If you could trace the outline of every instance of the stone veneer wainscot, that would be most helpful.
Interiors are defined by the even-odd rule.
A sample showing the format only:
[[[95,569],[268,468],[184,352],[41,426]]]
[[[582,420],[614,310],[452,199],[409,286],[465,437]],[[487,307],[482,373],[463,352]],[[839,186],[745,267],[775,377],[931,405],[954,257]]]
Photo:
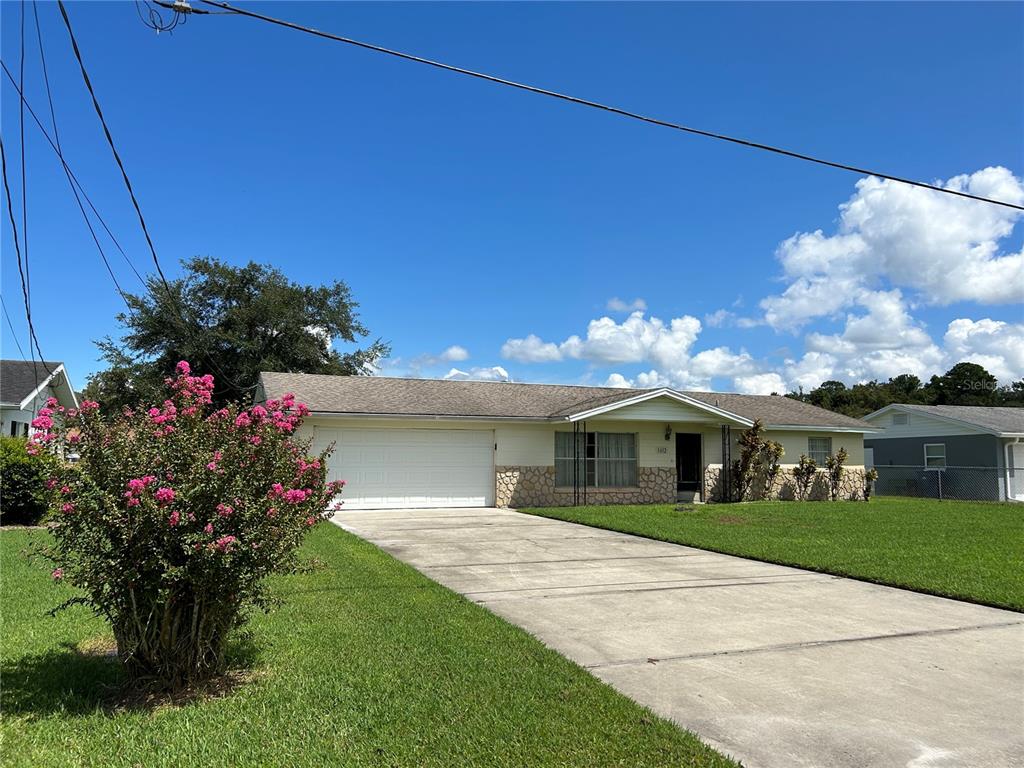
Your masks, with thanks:
[[[533,507],[572,506],[574,497],[573,488],[555,487],[555,466],[497,466],[496,470],[496,507]],[[586,488],[587,503],[600,504],[638,504],[671,503],[676,500],[676,475],[674,467],[638,467],[637,488]]]

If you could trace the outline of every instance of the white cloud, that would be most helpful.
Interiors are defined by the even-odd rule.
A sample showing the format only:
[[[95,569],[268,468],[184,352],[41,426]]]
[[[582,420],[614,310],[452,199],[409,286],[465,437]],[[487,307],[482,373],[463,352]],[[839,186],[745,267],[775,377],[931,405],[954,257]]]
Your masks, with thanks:
[[[734,377],[734,384],[737,392],[744,394],[753,394],[766,395],[774,393],[783,394],[788,391],[784,380],[777,372],[763,373]]]
[[[631,388],[633,385],[633,381],[625,378],[625,377],[618,373],[611,373],[608,377],[603,386],[615,388]]]
[[[841,206],[838,231],[831,236],[819,231],[799,233],[781,243],[776,252],[789,285],[782,293],[761,300],[766,322],[778,330],[796,330],[814,318],[828,317],[859,303],[858,298],[885,283],[911,291],[922,302],[939,306],[963,300],[993,305],[1024,302],[1024,252],[1000,251],[1000,242],[1009,236],[1023,213],[1013,209],[960,198],[869,176],[859,181],[853,196]],[[1015,203],[1024,203],[1024,183],[1004,167],[993,167],[949,179],[942,186]]]
[[[1005,385],[1024,376],[1024,324],[985,319],[975,321],[961,317],[949,323],[943,340],[948,352],[947,362],[951,365],[965,361],[975,362],[983,366]]]
[[[490,367],[474,367],[467,371],[453,368],[442,378],[445,380],[472,380],[495,381],[511,381],[511,378],[506,369],[501,366],[494,366]]]
[[[689,349],[700,333],[701,323],[696,318],[687,315],[673,319],[667,324],[659,318],[645,318],[643,311],[636,311],[620,323],[607,316],[589,321],[585,338],[574,334],[558,344],[544,341],[533,334],[521,339],[510,339],[502,346],[502,356],[521,362],[553,362],[569,358],[605,364],[651,362],[661,367],[677,365],[685,360]]]
[[[613,297],[607,301],[606,308],[608,311],[622,313],[638,311],[646,311],[648,307],[646,301],[641,298],[637,298],[630,302],[625,302],[617,297]]]
[[[444,350],[439,357],[440,361],[453,362],[457,362],[467,360],[470,356],[470,355],[467,349],[459,345],[452,345]]]
[[[524,363],[543,362],[555,362],[562,359],[562,354],[557,344],[542,341],[538,336],[531,334],[521,339],[508,339],[501,348],[501,357]]]

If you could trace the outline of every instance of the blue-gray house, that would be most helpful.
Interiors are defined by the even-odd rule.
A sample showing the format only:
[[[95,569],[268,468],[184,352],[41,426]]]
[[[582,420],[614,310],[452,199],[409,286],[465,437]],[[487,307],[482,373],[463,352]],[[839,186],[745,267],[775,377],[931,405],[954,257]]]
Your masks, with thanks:
[[[876,492],[891,495],[939,496],[949,498],[1024,501],[1024,408],[936,405],[891,404],[863,418],[882,430],[865,436],[865,465],[873,464],[880,473]]]

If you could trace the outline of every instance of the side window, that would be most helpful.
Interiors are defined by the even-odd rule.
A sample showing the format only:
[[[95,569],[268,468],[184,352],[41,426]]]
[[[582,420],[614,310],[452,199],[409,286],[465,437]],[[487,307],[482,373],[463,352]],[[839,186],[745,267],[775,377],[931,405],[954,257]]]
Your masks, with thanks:
[[[808,454],[809,458],[813,459],[819,467],[825,466],[826,461],[832,452],[832,437],[810,437],[808,440]]]
[[[926,469],[944,469],[946,466],[946,455],[945,444],[942,443],[938,444],[924,444],[924,460]]]

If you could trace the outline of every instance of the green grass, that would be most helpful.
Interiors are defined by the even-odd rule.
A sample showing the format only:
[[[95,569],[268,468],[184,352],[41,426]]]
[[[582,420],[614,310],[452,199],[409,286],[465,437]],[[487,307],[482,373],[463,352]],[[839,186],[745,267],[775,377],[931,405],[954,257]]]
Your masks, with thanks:
[[[45,564],[27,561],[19,552],[31,541],[50,535],[43,531],[0,531],[2,709],[0,763],[13,766],[183,766],[287,765],[404,766],[663,765],[724,767],[735,765],[695,738],[622,696],[519,629],[431,581],[367,543],[327,524],[312,531],[304,553],[324,561],[315,571],[276,579],[275,588],[284,605],[251,622],[253,680],[225,696],[174,707],[113,711],[106,704],[123,679],[116,661],[78,653],[77,644],[107,633],[103,622],[81,607],[48,618],[46,611],[70,595],[70,589],[52,582]]]
[[[529,513],[686,545],[936,594],[1024,612],[1024,505],[977,502],[953,502],[887,497],[873,499],[868,503],[842,502],[758,502],[730,505],[700,505],[678,512],[675,505],[627,506],[597,506],[521,510]]]

